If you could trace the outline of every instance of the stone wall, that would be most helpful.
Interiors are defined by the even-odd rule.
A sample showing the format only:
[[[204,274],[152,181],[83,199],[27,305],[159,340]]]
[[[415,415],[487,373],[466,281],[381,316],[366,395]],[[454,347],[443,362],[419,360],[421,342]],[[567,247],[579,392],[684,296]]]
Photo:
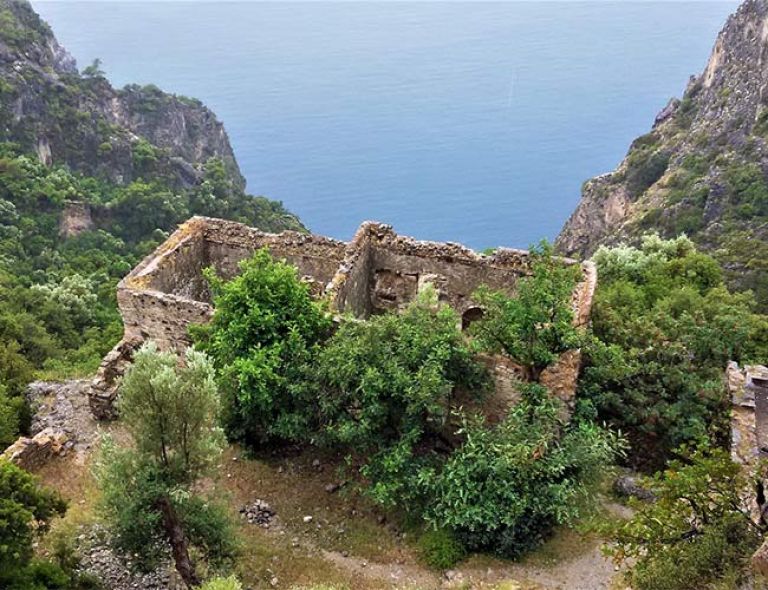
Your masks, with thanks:
[[[365,319],[373,314],[399,310],[408,305],[427,284],[434,286],[440,300],[453,307],[462,318],[462,329],[483,314],[471,295],[481,284],[513,295],[519,278],[530,274],[530,256],[526,251],[501,248],[491,255],[479,254],[459,244],[422,241],[398,235],[391,226],[373,222],[363,223],[349,244],[320,236],[287,231],[279,234],[265,233],[239,223],[217,219],[194,217],[181,226],[154,252],[143,260],[118,286],[117,297],[125,328],[125,338],[106,359],[94,383],[91,407],[98,418],[114,417],[112,405],[116,391],[116,380],[112,375],[119,373],[127,353],[143,340],[154,340],[161,349],[181,350],[190,344],[189,325],[208,322],[214,312],[202,270],[212,266],[221,277],[229,279],[238,273],[238,263],[261,248],[267,248],[275,258],[285,260],[296,267],[301,278],[310,283],[314,294],[327,297],[333,311]],[[541,377],[557,396],[567,402],[573,399],[580,362],[580,352],[572,351],[563,357]],[[596,270],[590,262],[582,265],[584,279],[574,291],[573,300],[576,324],[581,326],[587,323],[596,281]],[[499,368],[492,367],[500,398],[509,399],[515,373],[499,360]],[[576,264],[573,260],[563,259],[566,264]]]
[[[731,428],[731,454],[734,461],[741,464],[750,481],[760,481],[765,489],[768,485],[765,479],[765,472],[760,472],[760,460],[768,457],[768,367],[757,365],[740,368],[735,362],[730,362],[726,370],[725,380],[728,393],[732,401]],[[754,522],[765,518],[768,506],[758,504],[759,497],[751,486],[742,492],[742,501],[744,509],[749,512]],[[760,575],[768,577],[768,540],[752,556],[751,563],[753,570]]]
[[[256,250],[266,247],[274,257],[288,262],[297,267],[300,276],[320,283],[324,290],[338,271],[347,249],[346,243],[321,236],[288,231],[277,234],[265,233],[241,224],[218,219],[205,219],[204,240],[206,247],[206,266],[213,266],[221,276],[228,279],[237,274],[240,261],[253,255]]]
[[[501,249],[491,256],[484,256],[458,244],[420,241],[396,234],[391,226],[367,221],[362,225],[348,249],[342,278],[334,286],[334,304],[341,311],[350,311],[359,316],[401,309],[413,299],[424,284],[431,283],[437,289],[440,299],[453,307],[460,314],[476,306],[470,295],[482,284],[493,289],[513,293],[517,279],[530,271],[527,251]]]
[[[47,428],[31,438],[21,437],[2,453],[2,457],[21,468],[31,471],[38,469],[43,466],[53,457],[65,452],[68,435],[62,431]]]
[[[730,362],[726,370],[726,382],[727,390],[732,402],[731,427],[731,452],[733,460],[750,469],[756,467],[759,459],[768,457],[768,368],[759,365],[740,367],[734,362]]]

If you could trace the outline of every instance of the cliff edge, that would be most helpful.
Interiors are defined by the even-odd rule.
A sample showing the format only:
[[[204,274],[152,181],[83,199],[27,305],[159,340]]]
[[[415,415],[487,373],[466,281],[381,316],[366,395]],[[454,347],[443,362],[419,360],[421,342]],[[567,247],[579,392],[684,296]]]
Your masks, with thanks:
[[[746,0],[729,19],[718,37],[706,67],[700,75],[690,79],[682,99],[673,99],[659,112],[649,133],[636,139],[615,171],[589,180],[584,184],[581,201],[556,240],[557,249],[568,255],[590,256],[600,245],[632,240],[652,230],[668,237],[686,232],[700,247],[711,252],[721,263],[731,284],[738,288],[753,288],[762,304],[768,302],[768,130],[768,0]]]
[[[142,176],[164,176],[174,187],[185,188],[195,185],[202,177],[204,164],[213,157],[221,160],[234,187],[242,192],[245,185],[223,125],[200,101],[163,92],[156,87],[131,85],[121,89],[114,89],[98,68],[98,62],[79,73],[73,58],[59,44],[49,26],[34,11],[26,0],[0,0],[0,141],[16,143],[23,151],[35,152],[46,165],[60,164],[87,175],[101,177],[118,184],[126,184]]]

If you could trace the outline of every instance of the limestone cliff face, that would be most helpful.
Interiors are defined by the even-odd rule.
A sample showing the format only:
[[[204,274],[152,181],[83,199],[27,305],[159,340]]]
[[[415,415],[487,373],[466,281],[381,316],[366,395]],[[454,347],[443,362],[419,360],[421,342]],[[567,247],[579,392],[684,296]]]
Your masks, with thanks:
[[[0,0],[0,141],[14,141],[27,151],[35,151],[43,163],[61,164],[90,175],[103,176],[114,182],[126,183],[148,173],[167,176],[178,186],[187,187],[198,182],[204,162],[214,157],[222,159],[234,185],[242,191],[245,185],[223,126],[209,109],[196,100],[164,93],[154,86],[129,86],[120,90],[114,89],[98,70],[79,75],[74,60],[58,43],[49,27],[33,10],[26,0]]]
[[[572,255],[588,256],[600,245],[632,240],[649,231],[657,231],[663,235],[688,234],[702,247],[711,251],[722,263],[733,283],[740,287],[754,288],[765,303],[768,293],[768,166],[768,0],[746,0],[729,19],[718,37],[706,68],[700,76],[691,78],[681,101],[673,98],[659,114],[650,132],[634,141],[626,157],[614,172],[586,181],[581,201],[555,242],[560,251]]]

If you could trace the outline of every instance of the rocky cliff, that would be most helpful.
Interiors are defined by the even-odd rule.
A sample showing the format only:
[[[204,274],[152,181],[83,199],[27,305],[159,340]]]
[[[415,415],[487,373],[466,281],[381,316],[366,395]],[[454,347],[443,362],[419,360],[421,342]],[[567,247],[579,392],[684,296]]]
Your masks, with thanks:
[[[583,188],[581,201],[557,239],[558,250],[571,255],[589,256],[599,245],[634,239],[644,233],[655,231],[667,236],[686,233],[720,260],[730,281],[737,287],[755,289],[763,305],[768,301],[768,125],[768,0],[746,0],[730,18],[719,35],[706,68],[700,76],[690,78],[682,99],[672,99],[656,117],[651,131],[633,142],[625,158],[615,171],[587,181]]]
[[[164,176],[176,187],[189,187],[200,181],[203,163],[214,157],[221,159],[234,186],[243,191],[245,186],[223,126],[211,111],[197,100],[165,93],[153,86],[128,86],[120,90],[113,88],[96,66],[92,66],[79,73],[74,60],[59,44],[48,25],[36,14],[26,0],[0,0],[0,141],[13,141],[25,151],[34,151],[45,164],[62,164],[87,175],[103,177],[114,183],[125,184],[143,175]]]

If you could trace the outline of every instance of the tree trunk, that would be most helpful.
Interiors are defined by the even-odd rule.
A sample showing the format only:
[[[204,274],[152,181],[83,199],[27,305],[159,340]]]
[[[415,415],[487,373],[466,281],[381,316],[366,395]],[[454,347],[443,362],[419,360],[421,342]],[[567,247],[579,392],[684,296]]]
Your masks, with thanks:
[[[157,500],[157,507],[161,511],[163,518],[163,524],[168,542],[170,543],[175,564],[176,569],[182,578],[187,587],[195,587],[200,585],[200,580],[197,576],[193,565],[189,556],[189,545],[180,520],[170,500],[166,495]]]

